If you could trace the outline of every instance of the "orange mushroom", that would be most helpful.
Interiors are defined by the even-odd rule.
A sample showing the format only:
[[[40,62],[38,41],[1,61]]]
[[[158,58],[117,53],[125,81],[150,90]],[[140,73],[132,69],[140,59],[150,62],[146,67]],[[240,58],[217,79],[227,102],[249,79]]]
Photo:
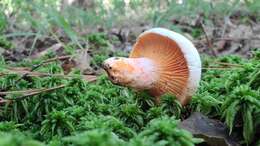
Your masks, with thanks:
[[[187,104],[198,87],[201,76],[201,62],[199,54],[191,41],[190,41],[182,35],[178,33],[162,28],[153,28],[141,34],[138,38],[130,54],[129,58],[119,57],[113,57],[104,61],[103,66],[112,82],[118,85],[131,87],[140,90],[149,90],[150,94],[156,97],[156,101],[160,102],[160,96],[166,93],[170,93],[175,95],[182,105]]]

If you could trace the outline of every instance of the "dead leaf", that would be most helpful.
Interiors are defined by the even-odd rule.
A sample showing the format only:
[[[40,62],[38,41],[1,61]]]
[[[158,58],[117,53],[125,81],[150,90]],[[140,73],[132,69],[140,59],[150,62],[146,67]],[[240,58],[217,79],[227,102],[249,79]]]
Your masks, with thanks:
[[[89,73],[89,71],[93,71],[93,70],[90,65],[91,57],[88,53],[88,49],[83,49],[85,50],[80,50],[77,52],[77,56],[74,59],[74,60],[76,64],[76,66],[75,67],[79,69],[81,72],[87,74],[85,73]]]
[[[217,50],[221,50],[220,51],[225,49],[226,44],[227,46],[227,41],[225,40],[219,40],[221,41],[217,41],[216,44]]]
[[[234,28],[231,28],[230,33],[229,32],[228,37],[235,39],[240,39],[241,37],[246,38],[250,38],[253,34],[252,28],[249,26],[243,25],[241,24]]]
[[[93,75],[83,75],[83,77],[86,81],[93,82],[97,80],[97,76]]]
[[[76,63],[73,59],[70,59],[63,61],[61,67],[62,65],[62,67],[64,71],[64,73],[65,75],[71,72],[72,68],[75,68],[76,67]]]

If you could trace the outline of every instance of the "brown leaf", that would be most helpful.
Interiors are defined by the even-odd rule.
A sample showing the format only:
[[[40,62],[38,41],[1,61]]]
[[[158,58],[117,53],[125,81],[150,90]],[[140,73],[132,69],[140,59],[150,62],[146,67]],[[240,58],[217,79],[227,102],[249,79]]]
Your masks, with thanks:
[[[216,41],[216,46],[218,50],[222,50],[225,49],[226,44],[227,46],[227,41],[225,40],[221,40],[217,42]]]
[[[91,57],[88,53],[88,49],[83,49],[85,50],[80,50],[77,52],[77,56],[74,59],[74,60],[76,64],[76,66],[75,67],[79,69],[82,73],[86,73],[86,71],[88,72],[89,70],[93,70],[90,66]]]
[[[64,73],[65,75],[71,72],[72,68],[75,68],[76,67],[76,63],[73,59],[70,59],[63,61],[61,67],[62,65],[62,67],[64,71]]]
[[[83,77],[86,81],[93,82],[97,80],[97,76],[93,75],[83,75]]]
[[[231,28],[230,33],[229,32],[228,37],[235,39],[240,39],[243,35],[243,38],[248,38],[252,37],[253,33],[252,28],[250,26],[244,25],[241,24],[234,28]]]

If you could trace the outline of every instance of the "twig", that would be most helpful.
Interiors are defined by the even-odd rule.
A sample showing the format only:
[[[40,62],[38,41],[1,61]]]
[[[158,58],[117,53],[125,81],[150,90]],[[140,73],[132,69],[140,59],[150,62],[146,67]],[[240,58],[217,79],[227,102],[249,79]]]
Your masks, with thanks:
[[[33,42],[30,49],[29,55],[30,57],[34,49],[38,39],[39,39],[40,35],[39,36],[39,31],[35,36],[33,40]]]
[[[66,60],[71,58],[73,56],[71,55],[64,55],[66,56],[61,56],[49,59],[43,62],[46,63],[47,63],[58,60]]]
[[[16,99],[21,100],[29,96],[32,96],[46,92],[48,92],[58,89],[65,87],[65,85],[61,85],[59,86],[51,88],[43,89],[42,89],[38,91],[34,92],[21,96],[14,99],[12,100],[18,100]]]
[[[19,74],[19,73],[23,74],[27,74],[27,76],[32,77],[43,77],[47,76],[56,77],[71,78],[75,76],[71,75],[57,74],[53,74],[38,72],[22,71],[18,70],[20,71],[10,70],[10,72],[13,72]],[[82,75],[83,78],[88,81],[91,82],[95,81],[98,78],[94,75]],[[1,73],[0,71],[0,76],[8,75],[11,73]]]
[[[200,21],[200,24],[204,34],[205,35],[208,46],[212,51],[213,56],[215,56],[216,58],[217,54],[213,48],[213,46],[210,40],[209,39],[205,29],[204,23],[203,25],[202,21]]]
[[[215,40],[221,40],[234,41],[248,40],[260,40],[260,38],[258,37],[251,37],[245,38],[241,37],[237,38],[225,37],[221,38],[215,38]]]
[[[30,72],[28,70],[26,73],[25,73],[19,78],[15,81],[14,80],[15,84],[17,83],[28,76],[29,74],[31,72],[35,70],[41,66],[42,66],[48,63],[58,60],[63,60],[68,59],[72,57],[71,55],[66,55],[68,56],[63,56],[52,58],[42,62],[42,63],[39,64],[34,66],[30,69]],[[5,90],[7,90],[11,88],[11,86],[9,86],[4,89]]]
[[[42,89],[31,89],[27,90],[15,91],[8,91],[0,92],[0,95],[4,95],[13,94],[24,94],[30,92],[35,92],[40,90]]]
[[[21,100],[27,97],[36,95],[46,92],[48,92],[58,89],[65,87],[65,85],[60,85],[52,88],[36,89],[27,90],[21,91],[16,91],[4,92],[0,92],[0,95],[14,94],[19,93],[23,93],[30,92],[28,93],[23,95],[15,98],[16,99],[6,99],[9,100]]]
[[[221,36],[221,38],[224,38],[225,35],[228,22],[226,22],[230,19],[229,18],[228,16],[225,16],[224,21],[224,26]]]
[[[243,67],[243,65],[237,64],[228,63],[224,62],[214,62],[217,64],[229,66],[242,67]]]
[[[66,60],[71,58],[73,56],[71,55],[64,55],[66,56],[61,56],[48,59],[37,65],[33,66],[33,67],[31,71],[32,71],[43,65],[47,64],[54,61],[61,60]]]
[[[201,68],[204,70],[221,70],[234,69],[239,69],[236,67],[227,68],[221,67],[208,67],[206,68]]]
[[[51,62],[59,60],[64,60],[69,59],[73,56],[69,55],[65,55],[67,56],[61,56],[48,59],[37,65],[33,66],[32,70],[30,71],[33,71],[39,67],[43,65],[45,65]]]
[[[0,92],[0,95],[17,94],[25,94],[27,95],[32,93],[44,91],[51,89],[53,88],[42,88],[43,89],[31,89],[27,90],[13,91]],[[55,88],[62,86],[63,88],[64,86],[65,85],[60,85],[60,86],[54,87]],[[29,93],[27,94],[25,93]]]
[[[6,103],[10,103],[11,101],[12,100],[2,98],[1,96],[0,98],[0,104]]]
[[[236,69],[241,68],[244,66],[242,65],[229,63],[223,62],[213,62],[216,64],[228,66],[230,67],[217,67],[211,66],[206,68],[202,68],[202,69],[207,70],[212,70],[210,69],[215,70],[221,70],[232,69]]]

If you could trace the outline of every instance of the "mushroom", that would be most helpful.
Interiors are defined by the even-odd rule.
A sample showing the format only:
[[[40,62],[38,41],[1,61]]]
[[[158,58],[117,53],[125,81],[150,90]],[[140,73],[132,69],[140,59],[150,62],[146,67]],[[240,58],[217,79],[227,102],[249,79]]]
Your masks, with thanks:
[[[188,103],[198,87],[201,76],[201,60],[198,52],[192,43],[187,38],[180,34],[164,28],[153,28],[142,33],[138,38],[128,58],[120,57],[112,57],[104,61],[103,67],[108,74],[110,80],[115,84],[123,86],[131,87],[138,90],[148,90],[150,94],[156,98],[156,102],[160,102],[160,96],[166,93],[170,93],[176,96],[176,97],[183,106]]]

